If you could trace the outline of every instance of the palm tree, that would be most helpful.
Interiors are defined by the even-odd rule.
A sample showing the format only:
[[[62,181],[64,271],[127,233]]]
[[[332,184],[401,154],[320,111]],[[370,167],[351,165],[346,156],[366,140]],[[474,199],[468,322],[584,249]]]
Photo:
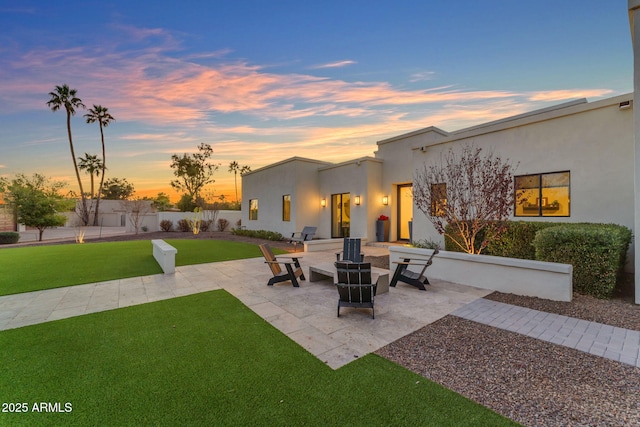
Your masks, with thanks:
[[[81,217],[84,224],[87,225],[89,220],[89,214],[87,208],[86,197],[84,193],[73,145],[70,121],[71,116],[75,115],[76,109],[80,108],[84,109],[85,107],[80,98],[76,97],[77,90],[69,88],[66,83],[61,86],[56,86],[55,90],[49,93],[50,99],[46,104],[55,112],[63,108],[66,110],[67,116],[66,122],[67,126],[68,136],[71,154],[82,200],[82,205],[83,211]]]
[[[108,126],[115,118],[108,112],[108,108],[98,105],[94,105],[92,109],[89,109],[89,113],[85,115],[86,121],[88,123],[93,123],[98,122],[100,130],[102,149],[102,169],[100,185],[98,191],[96,205],[96,210],[94,218],[94,225],[98,225],[99,206],[106,168],[106,154],[105,149],[103,128]]]
[[[90,175],[91,182],[91,186],[90,197],[93,198],[94,196],[94,176],[100,176],[103,169],[102,161],[98,157],[98,155],[92,155],[85,153],[84,157],[78,158],[79,164],[79,169],[85,171]]]
[[[229,167],[228,172],[233,173],[234,173],[235,189],[236,202],[238,200],[237,181],[237,174],[240,169],[238,162],[234,161],[230,163]]]

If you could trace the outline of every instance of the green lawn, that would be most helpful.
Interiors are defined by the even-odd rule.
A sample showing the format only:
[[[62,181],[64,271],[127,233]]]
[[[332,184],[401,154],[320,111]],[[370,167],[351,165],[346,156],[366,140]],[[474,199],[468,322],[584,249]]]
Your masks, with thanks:
[[[0,250],[0,296],[45,289],[161,273],[162,271],[152,255],[152,246],[149,240],[134,241],[23,247]],[[255,257],[262,256],[257,246],[252,244],[219,240],[178,240],[166,239],[167,242],[178,249],[176,260],[177,266]]]
[[[102,425],[277,426],[291,425],[322,426],[330,425],[379,426],[511,426],[516,424],[465,398],[376,355],[369,355],[334,371],[270,325],[224,290],[194,295],[77,317],[0,332],[0,394],[3,403],[26,403],[27,413],[0,412],[0,425],[25,426],[50,425]],[[54,413],[33,412],[33,405],[41,402],[56,404],[72,412]]]

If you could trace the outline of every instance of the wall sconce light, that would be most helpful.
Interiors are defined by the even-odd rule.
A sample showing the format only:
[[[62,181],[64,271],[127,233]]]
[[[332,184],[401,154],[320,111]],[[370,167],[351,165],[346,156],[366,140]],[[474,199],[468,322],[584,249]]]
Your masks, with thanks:
[[[385,195],[385,196],[382,197],[382,202],[384,206],[385,204],[385,206],[389,204],[389,197]]]
[[[354,201],[355,205],[360,205],[361,203],[361,197],[358,195],[356,195]]]
[[[326,207],[326,199],[324,198],[322,198],[320,202],[322,208],[323,206],[323,208]]]

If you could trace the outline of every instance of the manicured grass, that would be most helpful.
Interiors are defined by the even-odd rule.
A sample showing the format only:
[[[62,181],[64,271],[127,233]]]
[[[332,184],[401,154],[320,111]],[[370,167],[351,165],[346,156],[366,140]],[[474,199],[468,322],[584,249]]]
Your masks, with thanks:
[[[332,370],[269,324],[224,290],[211,292],[72,318],[0,332],[0,394],[2,402],[27,403],[28,413],[0,413],[0,425],[25,426],[50,425],[169,425],[216,425],[233,426],[262,425],[465,426],[511,426],[516,424],[465,398],[376,355],[368,355],[336,371]],[[64,413],[32,412],[33,405],[40,402],[70,404],[72,411]]]
[[[149,240],[135,241],[24,247],[0,250],[0,296],[45,289],[162,273],[152,254],[152,246]],[[167,242],[178,249],[176,260],[176,266],[238,259],[262,256],[256,245],[246,243],[217,240],[178,240],[168,239]]]

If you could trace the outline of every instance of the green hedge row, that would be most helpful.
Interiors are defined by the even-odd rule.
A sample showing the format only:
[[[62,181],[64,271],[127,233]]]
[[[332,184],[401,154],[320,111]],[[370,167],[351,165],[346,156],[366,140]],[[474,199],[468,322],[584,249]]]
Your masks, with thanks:
[[[20,237],[19,233],[15,232],[0,232],[0,244],[14,244],[18,242]]]
[[[282,234],[276,232],[264,230],[245,230],[234,228],[231,231],[232,234],[237,235],[259,238],[267,240],[276,241],[284,240]]]
[[[537,233],[533,241],[537,260],[569,264],[573,264],[573,287],[576,292],[590,295],[600,298],[610,298],[613,294],[618,277],[624,267],[628,248],[632,238],[632,233],[627,227],[611,224],[568,224],[544,229]]]
[[[483,253],[489,255],[571,264],[573,268],[573,285],[576,292],[602,298],[612,297],[618,276],[624,268],[628,248],[633,234],[627,227],[611,224],[571,223],[512,221],[507,221],[505,230],[498,240],[490,241]],[[449,237],[445,236],[445,250],[463,252]],[[486,235],[490,240],[491,230],[484,233],[479,233],[476,244],[480,245]]]

